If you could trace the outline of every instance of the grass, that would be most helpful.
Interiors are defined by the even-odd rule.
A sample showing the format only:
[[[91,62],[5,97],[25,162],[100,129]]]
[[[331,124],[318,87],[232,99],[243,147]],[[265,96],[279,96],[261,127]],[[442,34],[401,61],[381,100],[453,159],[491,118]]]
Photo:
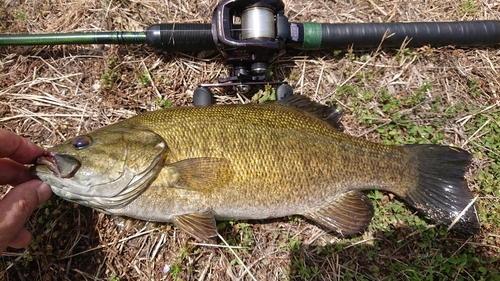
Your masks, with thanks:
[[[458,10],[458,15],[461,16],[472,15],[476,15],[479,13],[480,13],[479,5],[477,1],[469,0],[465,0],[467,1],[463,1],[462,4]]]
[[[276,90],[275,86],[268,85],[264,85],[264,89],[259,89],[257,93],[256,93],[252,96],[251,100],[259,103],[262,103],[270,101],[275,101],[276,99]]]
[[[16,12],[15,10],[15,18],[20,21],[24,21],[28,20],[28,16],[25,12],[21,10],[17,10]]]
[[[137,82],[142,85],[146,87],[149,86],[151,86],[151,79],[148,72],[146,71],[141,72],[137,71],[136,70],[136,74]]]
[[[159,98],[155,99],[155,102],[159,108],[166,109],[172,108],[173,107],[173,103],[167,100]]]
[[[188,244],[185,244],[180,250],[178,254],[177,261],[171,264],[170,267],[170,271],[167,273],[175,279],[173,280],[182,280],[182,275],[184,271],[189,271],[192,269],[191,268],[188,263],[192,263],[192,259],[190,259],[190,256],[195,256],[199,254],[199,250],[196,246]],[[184,261],[187,261],[188,265],[183,265]]]
[[[232,248],[217,240],[202,244],[169,224],[154,224],[116,218],[53,197],[36,211],[27,224],[35,239],[27,249],[7,251],[0,259],[0,279],[53,280],[381,280],[499,280],[500,256],[500,152],[499,67],[498,48],[408,48],[403,46],[398,49],[368,50],[349,49],[307,52],[289,50],[286,55],[275,60],[268,74],[273,81],[287,81],[296,92],[324,103],[337,103],[345,111],[344,122],[346,133],[385,144],[428,143],[455,145],[470,151],[475,157],[467,177],[480,209],[481,233],[473,238],[457,234],[417,214],[390,193],[372,191],[367,193],[375,207],[375,218],[361,235],[344,238],[327,232],[301,216],[262,221],[234,221],[218,222],[220,233]],[[145,111],[191,104],[193,92],[200,83],[212,83],[232,73],[215,51],[195,54],[174,54],[152,50],[141,46],[89,46],[19,47],[0,48],[0,126],[29,138],[42,145],[54,145],[69,137],[104,126]],[[209,22],[215,1],[142,2],[63,1],[55,2],[26,1],[18,4],[0,3],[0,32],[59,32],[131,29],[140,30],[158,22]],[[352,3],[285,1],[285,9],[290,21],[343,22],[426,21],[498,19],[500,15],[496,1],[467,1],[456,2],[430,1],[426,2],[370,1]],[[252,96],[238,96],[226,89],[213,89],[218,104],[251,102]],[[254,101],[273,99],[273,87],[265,87],[255,94]]]

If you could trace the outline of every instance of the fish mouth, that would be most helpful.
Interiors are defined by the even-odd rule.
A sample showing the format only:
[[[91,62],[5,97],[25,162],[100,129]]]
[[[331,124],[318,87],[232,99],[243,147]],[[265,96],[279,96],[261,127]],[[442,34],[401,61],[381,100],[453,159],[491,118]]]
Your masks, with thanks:
[[[40,157],[36,161],[37,166],[45,166],[49,170],[55,175],[60,178],[70,178],[74,176],[81,166],[81,162],[77,159],[69,155],[63,154],[54,153],[47,151]],[[32,173],[37,177],[37,170],[36,165],[32,171]]]

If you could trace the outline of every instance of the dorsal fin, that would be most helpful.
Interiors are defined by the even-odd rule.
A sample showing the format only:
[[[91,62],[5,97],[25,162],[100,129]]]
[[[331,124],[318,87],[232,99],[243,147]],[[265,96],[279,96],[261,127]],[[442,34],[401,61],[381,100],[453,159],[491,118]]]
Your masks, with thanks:
[[[302,95],[293,95],[278,101],[279,103],[294,107],[301,110],[309,113],[318,118],[327,122],[334,128],[340,131],[344,131],[344,127],[341,122],[341,119],[344,113],[343,111],[338,109],[336,103],[331,106],[324,105],[311,100],[310,98]]]

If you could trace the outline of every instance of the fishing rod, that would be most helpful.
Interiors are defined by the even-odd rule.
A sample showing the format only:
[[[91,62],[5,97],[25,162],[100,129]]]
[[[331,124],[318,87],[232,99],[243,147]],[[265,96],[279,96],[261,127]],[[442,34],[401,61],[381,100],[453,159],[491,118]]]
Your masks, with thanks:
[[[233,76],[222,78],[215,84],[201,84],[194,92],[193,101],[194,105],[207,105],[212,103],[212,91],[208,88],[233,86],[239,93],[248,93],[252,86],[270,84],[276,86],[276,98],[280,99],[293,94],[292,88],[285,82],[266,82],[266,72],[270,61],[284,53],[288,49],[311,50],[336,50],[352,46],[356,48],[397,47],[404,43],[409,47],[428,45],[437,46],[453,45],[461,47],[496,46],[500,43],[500,20],[444,22],[355,23],[319,23],[311,22],[297,23],[289,22],[284,13],[284,3],[280,0],[225,0],[216,7],[213,13],[212,24],[174,23],[152,25],[144,31],[86,32],[73,33],[29,34],[14,34],[0,35],[0,46],[27,45],[98,44],[146,44],[154,48],[172,52],[182,52],[219,50],[226,63],[233,66]]]

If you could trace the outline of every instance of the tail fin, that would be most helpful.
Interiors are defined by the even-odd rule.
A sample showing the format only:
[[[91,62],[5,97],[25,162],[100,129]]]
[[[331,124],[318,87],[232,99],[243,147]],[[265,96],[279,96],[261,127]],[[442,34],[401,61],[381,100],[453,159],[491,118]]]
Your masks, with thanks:
[[[464,176],[470,163],[472,158],[471,154],[461,149],[447,146],[431,145],[405,145],[405,147],[417,160],[419,174],[418,185],[407,192],[405,200],[414,207],[419,210],[432,219],[445,225],[450,226],[457,231],[468,234],[476,234],[479,230],[479,221],[477,213],[477,208]]]

